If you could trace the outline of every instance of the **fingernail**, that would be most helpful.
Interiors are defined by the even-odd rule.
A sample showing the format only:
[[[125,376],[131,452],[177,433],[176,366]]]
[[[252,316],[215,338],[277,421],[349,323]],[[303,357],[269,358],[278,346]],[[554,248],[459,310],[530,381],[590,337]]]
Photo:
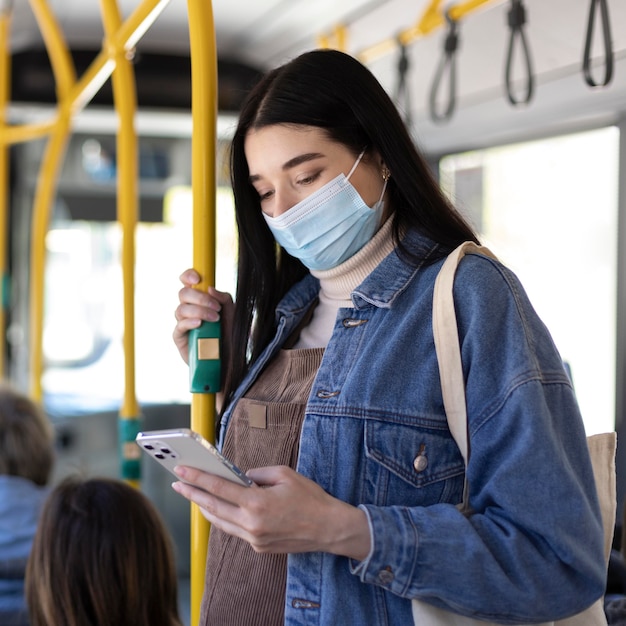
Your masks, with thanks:
[[[181,477],[184,477],[186,474],[186,468],[182,466],[175,466],[174,469],[175,474]]]

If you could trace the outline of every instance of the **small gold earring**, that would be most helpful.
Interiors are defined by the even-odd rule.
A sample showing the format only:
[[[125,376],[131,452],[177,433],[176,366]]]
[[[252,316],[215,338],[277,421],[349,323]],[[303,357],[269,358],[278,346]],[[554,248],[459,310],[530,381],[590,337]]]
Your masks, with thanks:
[[[388,181],[391,176],[391,172],[390,171],[386,165],[383,165],[382,172],[381,171],[382,177],[382,179],[386,182]]]

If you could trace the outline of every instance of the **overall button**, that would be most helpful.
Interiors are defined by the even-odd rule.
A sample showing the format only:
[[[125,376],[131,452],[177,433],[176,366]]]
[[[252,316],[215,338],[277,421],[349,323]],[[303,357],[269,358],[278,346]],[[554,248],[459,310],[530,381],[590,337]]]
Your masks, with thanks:
[[[297,598],[292,600],[292,608],[302,609],[319,608],[320,604],[316,602],[309,600]]]
[[[316,394],[317,397],[321,399],[326,399],[334,397],[338,395],[339,395],[340,391],[319,390]]]

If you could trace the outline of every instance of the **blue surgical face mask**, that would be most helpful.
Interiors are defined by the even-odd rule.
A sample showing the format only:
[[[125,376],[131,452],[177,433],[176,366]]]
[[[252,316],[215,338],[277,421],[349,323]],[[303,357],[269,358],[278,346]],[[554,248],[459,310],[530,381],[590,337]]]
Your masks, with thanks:
[[[277,242],[291,255],[301,260],[304,265],[313,270],[325,270],[337,266],[352,256],[371,240],[380,223],[384,204],[383,197],[386,187],[386,179],[379,199],[370,209],[349,181],[350,177],[363,157],[363,150],[348,175],[341,174],[276,218],[264,214],[265,219]]]

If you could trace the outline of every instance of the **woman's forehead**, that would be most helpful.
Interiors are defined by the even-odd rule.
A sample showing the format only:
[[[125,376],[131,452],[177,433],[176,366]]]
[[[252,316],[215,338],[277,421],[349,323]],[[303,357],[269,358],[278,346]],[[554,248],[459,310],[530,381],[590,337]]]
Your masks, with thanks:
[[[332,157],[342,155],[348,151],[343,145],[329,138],[326,132],[321,128],[310,126],[285,125],[281,124],[252,129],[247,133],[244,148],[247,161],[252,175],[257,170],[280,168],[304,154],[317,154],[321,157]]]
[[[318,143],[334,145],[339,145],[338,143],[330,139],[324,129],[314,126],[290,124],[276,124],[257,128],[252,128],[247,132],[245,140],[245,148],[247,152],[249,146],[259,144],[279,144],[287,146],[305,143]]]

